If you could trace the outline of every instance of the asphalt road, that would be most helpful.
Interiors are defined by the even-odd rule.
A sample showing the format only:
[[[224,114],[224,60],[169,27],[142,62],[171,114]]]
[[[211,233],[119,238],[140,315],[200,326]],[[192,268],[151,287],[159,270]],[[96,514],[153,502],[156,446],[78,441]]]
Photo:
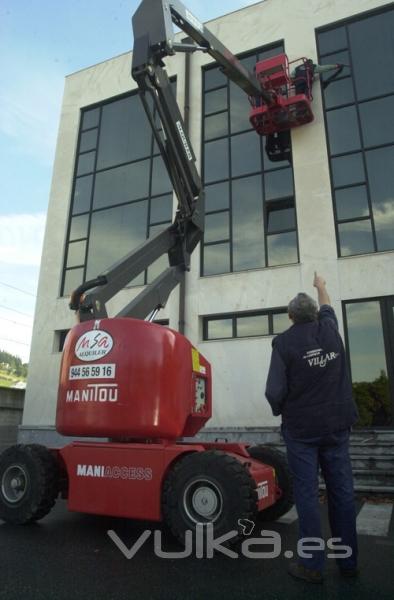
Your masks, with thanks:
[[[144,531],[153,527],[152,523],[130,521],[68,512],[64,501],[59,501],[51,514],[39,523],[30,526],[14,527],[0,521],[0,600],[226,600],[245,600],[338,599],[392,599],[394,595],[394,515],[387,536],[359,535],[361,576],[355,580],[347,580],[340,577],[334,560],[328,558],[324,584],[315,585],[293,580],[286,572],[287,560],[283,552],[296,549],[297,523],[267,523],[265,529],[278,532],[282,536],[281,557],[269,559],[239,557],[230,558],[219,553],[210,559],[191,556],[181,559],[157,557],[154,552],[153,535],[148,538],[132,559],[127,559],[108,536],[107,531],[112,529],[129,549]],[[163,551],[180,552],[182,548],[163,527]],[[326,505],[321,506],[327,537]],[[361,498],[358,502],[359,510],[363,504]]]

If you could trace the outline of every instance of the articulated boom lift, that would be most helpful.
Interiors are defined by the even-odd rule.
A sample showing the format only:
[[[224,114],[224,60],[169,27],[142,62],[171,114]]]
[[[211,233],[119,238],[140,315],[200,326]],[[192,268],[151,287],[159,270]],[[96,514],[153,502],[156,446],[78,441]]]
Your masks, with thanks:
[[[207,51],[220,65],[225,74],[243,89],[252,101],[252,123],[265,134],[266,111],[290,113],[279,98],[286,84],[283,74],[275,77],[272,64],[268,75],[264,65],[258,65],[255,78],[179,1],[143,0],[133,17],[134,42],[132,74],[138,85],[142,101],[178,200],[178,207],[174,224],[147,241],[98,277],[79,286],[72,295],[70,307],[77,312],[79,323],[72,328],[65,341],[60,377],[56,424],[58,433],[79,438],[98,438],[102,441],[75,441],[61,448],[49,449],[35,444],[10,447],[0,458],[0,518],[15,523],[26,523],[42,518],[51,509],[60,491],[67,500],[69,510],[142,519],[165,520],[179,539],[198,524],[211,524],[218,536],[235,530],[242,536],[244,520],[272,520],[284,514],[292,505],[290,478],[283,455],[267,447],[223,442],[185,442],[184,438],[195,436],[212,415],[210,364],[182,334],[152,322],[157,311],[165,305],[170,294],[189,268],[191,254],[203,235],[204,194],[193,151],[162,60],[176,52]],[[108,317],[105,303],[166,252],[170,266],[113,318]],[[175,43],[173,23],[191,38],[191,43]],[[308,109],[303,94],[295,94],[296,102]],[[283,117],[274,117],[283,126]],[[267,85],[267,76],[274,83]]]

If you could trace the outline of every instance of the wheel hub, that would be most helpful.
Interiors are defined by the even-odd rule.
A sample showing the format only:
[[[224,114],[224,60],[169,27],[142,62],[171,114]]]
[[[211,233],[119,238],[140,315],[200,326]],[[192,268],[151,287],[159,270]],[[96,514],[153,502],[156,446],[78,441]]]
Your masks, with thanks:
[[[14,504],[20,501],[26,493],[28,481],[28,476],[24,468],[20,465],[12,465],[4,472],[1,483],[1,491],[3,496],[8,503]]]
[[[193,495],[192,499],[192,503],[193,507],[197,513],[207,518],[213,515],[217,509],[218,503],[218,498],[213,490],[207,487],[201,487],[196,490]]]
[[[185,511],[191,520],[195,523],[213,522],[217,520],[222,511],[223,503],[222,495],[217,485],[210,481],[204,480],[197,480],[189,484],[184,493],[183,500],[183,504]]]

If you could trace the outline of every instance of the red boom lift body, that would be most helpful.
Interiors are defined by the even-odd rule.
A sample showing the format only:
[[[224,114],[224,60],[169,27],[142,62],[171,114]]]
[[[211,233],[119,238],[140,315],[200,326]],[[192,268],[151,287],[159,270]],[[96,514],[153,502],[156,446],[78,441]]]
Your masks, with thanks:
[[[178,210],[173,224],[143,244],[95,279],[82,284],[73,293],[70,306],[78,314],[79,322],[67,335],[62,358],[56,421],[57,431],[63,435],[97,440],[76,441],[60,449],[49,449],[34,444],[9,448],[0,458],[0,518],[15,523],[25,523],[36,520],[48,513],[60,491],[67,500],[69,510],[142,519],[165,520],[179,539],[198,523],[212,524],[219,535],[234,529],[242,534],[242,519],[275,519],[292,507],[290,479],[283,456],[271,448],[236,443],[189,441],[208,421],[212,413],[211,370],[209,363],[182,334],[152,322],[158,310],[164,306],[170,294],[189,268],[190,254],[202,238],[204,222],[204,193],[184,121],[172,93],[162,59],[176,52],[207,51],[220,65],[225,74],[243,89],[253,104],[251,122],[261,135],[297,126],[312,120],[309,94],[292,94],[295,84],[290,78],[287,58],[284,54],[258,63],[255,77],[178,1],[143,0],[133,17],[134,42],[132,74],[138,85],[140,96],[178,200]],[[164,253],[168,255],[169,267],[113,318],[108,317],[105,303]],[[173,22],[188,35],[192,43],[176,43],[172,29]]]

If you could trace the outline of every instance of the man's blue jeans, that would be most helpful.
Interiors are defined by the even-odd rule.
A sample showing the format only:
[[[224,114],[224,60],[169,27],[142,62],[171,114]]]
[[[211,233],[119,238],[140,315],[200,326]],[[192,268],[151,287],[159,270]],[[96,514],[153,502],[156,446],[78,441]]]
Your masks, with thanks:
[[[353,569],[357,567],[357,547],[356,518],[352,471],[349,453],[349,431],[345,430],[319,437],[302,440],[292,438],[287,430],[282,426],[282,432],[287,448],[287,454],[290,471],[293,477],[294,497],[299,519],[299,539],[308,538],[322,538],[320,518],[320,510],[318,492],[318,476],[319,464],[326,483],[329,519],[332,537],[342,539],[334,545],[345,545],[351,547],[352,555],[347,558],[338,558],[337,563],[340,569]],[[307,568],[319,571],[323,570],[325,559],[325,553],[323,549],[310,552],[312,558],[298,558],[298,562]],[[339,550],[334,552],[338,555],[345,553]]]

